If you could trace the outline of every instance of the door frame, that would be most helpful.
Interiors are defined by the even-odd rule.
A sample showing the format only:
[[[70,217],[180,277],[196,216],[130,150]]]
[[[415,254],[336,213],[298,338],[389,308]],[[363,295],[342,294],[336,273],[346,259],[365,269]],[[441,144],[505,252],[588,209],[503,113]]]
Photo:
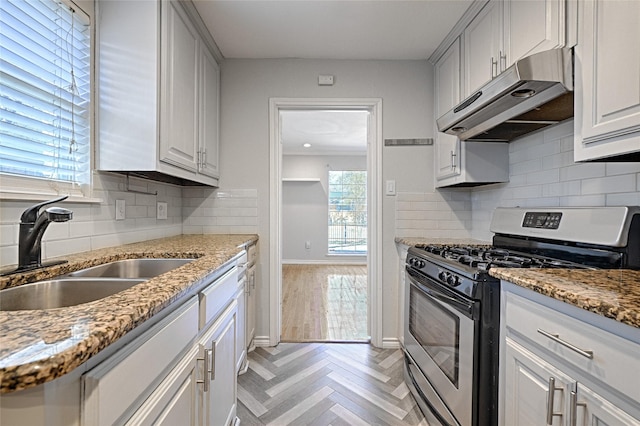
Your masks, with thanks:
[[[382,98],[269,98],[270,152],[270,178],[269,249],[270,257],[269,346],[276,346],[280,341],[281,330],[282,274],[282,183],[282,145],[280,139],[281,129],[280,110],[361,110],[369,112],[367,153],[368,239],[367,262],[368,310],[368,325],[372,346],[383,347],[382,325],[382,199],[380,195],[382,190]]]

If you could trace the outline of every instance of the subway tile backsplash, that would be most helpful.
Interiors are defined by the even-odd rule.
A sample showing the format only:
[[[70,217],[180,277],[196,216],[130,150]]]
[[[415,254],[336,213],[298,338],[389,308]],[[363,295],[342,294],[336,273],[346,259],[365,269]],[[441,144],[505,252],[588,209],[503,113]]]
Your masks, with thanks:
[[[60,204],[73,211],[73,218],[70,222],[50,224],[43,237],[42,252],[43,259],[106,247],[182,234],[182,187],[134,178],[130,179],[129,188],[140,191],[153,192],[157,191],[157,195],[138,194],[126,191],[125,176],[108,173],[95,173],[93,177],[94,181],[94,197],[103,200],[98,204],[64,202]],[[23,201],[3,200],[0,210],[0,265],[4,266],[18,263],[18,237],[20,216],[25,209],[37,202]],[[163,201],[168,203],[167,220],[156,220],[156,201]],[[125,200],[125,220],[115,220],[115,203],[117,199]]]
[[[471,192],[472,214],[472,237],[485,240],[491,238],[489,227],[493,210],[498,207],[522,206],[526,207],[587,206],[609,206],[640,205],[640,163],[574,163],[573,156],[574,137],[573,132],[573,119],[542,131],[511,142],[509,146],[510,153],[510,182],[503,184],[499,184],[476,188]]]
[[[188,234],[215,233],[213,234],[231,233],[242,234],[257,233],[257,189],[225,189],[203,188],[185,188],[183,195],[183,233]]]

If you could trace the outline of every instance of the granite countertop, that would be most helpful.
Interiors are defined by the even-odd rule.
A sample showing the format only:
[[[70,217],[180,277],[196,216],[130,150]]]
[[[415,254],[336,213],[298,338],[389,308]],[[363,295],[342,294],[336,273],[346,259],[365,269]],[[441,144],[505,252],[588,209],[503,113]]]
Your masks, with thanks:
[[[193,262],[103,299],[71,307],[45,310],[15,311],[0,311],[0,394],[35,386],[57,378],[73,370],[166,307],[189,294],[192,287],[203,283],[203,279],[239,254],[245,246],[257,241],[257,235],[186,235],[147,241],[66,256],[68,263],[32,272],[0,277],[0,289],[6,288],[53,277],[88,267],[123,259],[144,257],[165,258],[196,258]]]
[[[493,268],[489,271],[491,276],[510,282],[539,293],[640,329],[640,271],[623,269],[615,270],[581,270],[559,269],[527,269]]]
[[[395,240],[396,244],[402,244],[410,246],[431,244],[438,245],[461,245],[484,246],[491,245],[492,242],[473,239],[465,239],[443,238],[414,237],[413,237],[396,237]]]

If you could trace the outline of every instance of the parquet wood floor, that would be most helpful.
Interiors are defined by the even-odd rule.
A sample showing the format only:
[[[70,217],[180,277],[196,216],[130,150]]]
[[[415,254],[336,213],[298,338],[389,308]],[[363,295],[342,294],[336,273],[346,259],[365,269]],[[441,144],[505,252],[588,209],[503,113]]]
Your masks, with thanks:
[[[402,351],[377,349],[368,344],[358,343],[282,343],[273,348],[258,348],[249,354],[249,370],[238,378],[238,415],[242,426],[255,425],[272,425],[279,426],[294,425],[333,426],[348,425],[411,425],[428,426],[403,380],[403,360]]]
[[[282,318],[281,341],[286,342],[334,341],[369,341],[369,334],[367,328],[367,272],[366,265],[283,265],[282,286]]]

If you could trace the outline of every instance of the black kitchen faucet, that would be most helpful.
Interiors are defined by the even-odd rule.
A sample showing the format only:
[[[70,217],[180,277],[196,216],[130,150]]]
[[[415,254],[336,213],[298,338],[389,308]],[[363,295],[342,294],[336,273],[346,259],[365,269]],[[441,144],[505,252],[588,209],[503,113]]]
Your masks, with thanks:
[[[19,239],[19,259],[17,272],[39,268],[56,264],[64,263],[66,261],[59,261],[43,265],[41,259],[41,241],[44,233],[48,226],[52,222],[65,222],[71,220],[73,216],[73,211],[60,207],[50,207],[40,213],[40,209],[45,206],[64,200],[69,196],[63,196],[58,198],[40,203],[32,206],[24,211],[21,216]]]

